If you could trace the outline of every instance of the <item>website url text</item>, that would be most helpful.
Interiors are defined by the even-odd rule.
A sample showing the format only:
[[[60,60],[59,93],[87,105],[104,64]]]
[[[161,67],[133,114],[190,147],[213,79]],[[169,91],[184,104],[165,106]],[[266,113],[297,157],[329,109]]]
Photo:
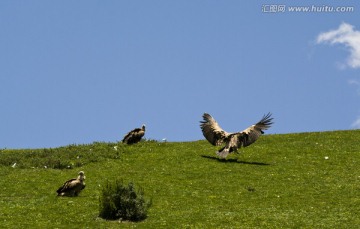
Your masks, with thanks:
[[[266,4],[262,5],[262,12],[265,13],[283,13],[288,12],[309,13],[345,13],[354,12],[355,8],[352,6],[334,6],[322,5],[318,6],[314,5],[308,6],[290,6],[279,4]]]

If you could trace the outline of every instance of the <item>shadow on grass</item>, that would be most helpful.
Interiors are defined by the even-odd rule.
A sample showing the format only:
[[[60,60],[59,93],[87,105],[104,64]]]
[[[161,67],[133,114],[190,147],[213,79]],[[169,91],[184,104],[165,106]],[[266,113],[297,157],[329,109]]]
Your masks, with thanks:
[[[266,166],[270,165],[270,164],[259,162],[254,162],[240,161],[237,159],[229,158],[231,159],[224,159],[213,156],[201,155],[201,157],[209,159],[216,160],[223,163],[238,163],[242,164],[259,165]]]

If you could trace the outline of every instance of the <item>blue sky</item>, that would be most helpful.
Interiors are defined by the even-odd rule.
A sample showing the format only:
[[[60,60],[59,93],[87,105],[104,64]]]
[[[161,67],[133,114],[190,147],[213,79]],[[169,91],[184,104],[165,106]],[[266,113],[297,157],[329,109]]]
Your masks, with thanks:
[[[2,0],[0,4],[0,102],[1,106],[0,125],[0,148],[37,148],[89,143],[96,141],[112,142],[121,140],[128,131],[143,124],[147,126],[146,138],[160,140],[165,138],[169,141],[190,141],[204,139],[198,125],[203,112],[208,112],[218,121],[222,128],[229,132],[239,131],[258,121],[266,112],[272,112],[276,123],[266,132],[272,134],[353,129],[360,128],[360,62],[360,3],[356,1],[215,1],[211,0],[183,1],[114,1],[18,1]],[[352,7],[354,12],[290,12],[290,6]],[[271,8],[278,12],[269,12]]]

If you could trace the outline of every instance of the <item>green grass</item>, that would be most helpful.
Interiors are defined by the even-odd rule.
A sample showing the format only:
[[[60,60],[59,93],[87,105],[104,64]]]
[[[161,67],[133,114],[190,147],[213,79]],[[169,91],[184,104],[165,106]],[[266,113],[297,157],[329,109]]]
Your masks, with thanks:
[[[215,154],[217,148],[204,141],[174,143],[170,142],[163,143],[148,141],[129,146],[118,143],[96,143],[88,145],[74,145],[51,149],[16,150],[6,149],[0,150],[0,228],[7,228],[141,228],[357,228],[360,223],[360,130],[273,135],[264,135],[252,146],[239,150],[243,153],[230,155],[226,160],[219,160]],[[109,221],[99,218],[99,197],[104,184],[121,178],[125,183],[132,182],[143,189],[145,198],[152,198],[152,205],[145,220],[137,223]],[[65,180],[76,176],[79,170],[85,171],[87,185],[78,198],[58,198],[55,191]],[[17,162],[15,168],[10,167]]]

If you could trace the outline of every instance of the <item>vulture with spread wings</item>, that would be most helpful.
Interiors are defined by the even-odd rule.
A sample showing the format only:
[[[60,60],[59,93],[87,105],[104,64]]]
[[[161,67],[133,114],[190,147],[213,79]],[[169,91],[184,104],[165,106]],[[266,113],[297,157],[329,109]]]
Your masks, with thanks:
[[[80,175],[76,178],[71,179],[67,181],[57,190],[58,196],[68,196],[72,197],[74,196],[78,196],[81,191],[85,188],[85,182],[84,184],[85,176],[83,171],[80,171],[79,174]]]
[[[132,130],[124,136],[122,142],[128,144],[132,144],[140,142],[140,141],[145,134],[145,125],[143,124],[141,128],[136,128]]]
[[[215,153],[222,158],[226,158],[229,153],[233,152],[237,152],[237,148],[246,147],[250,145],[256,141],[264,132],[263,131],[269,128],[273,124],[271,116],[271,112],[264,116],[260,121],[244,130],[240,132],[233,133],[229,133],[223,130],[212,116],[207,113],[203,113],[203,119],[200,126],[202,130],[204,136],[212,145],[217,146],[225,144],[220,150]]]

